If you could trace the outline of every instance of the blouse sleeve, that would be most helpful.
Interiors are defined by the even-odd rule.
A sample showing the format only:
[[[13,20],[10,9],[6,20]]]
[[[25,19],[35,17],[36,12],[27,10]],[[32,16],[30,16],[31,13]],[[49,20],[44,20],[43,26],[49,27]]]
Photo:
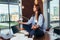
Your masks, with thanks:
[[[30,20],[28,20],[27,24],[31,24],[33,21],[33,17],[31,17]]]
[[[43,16],[44,15],[40,14],[37,25],[39,25],[41,27],[43,24]]]

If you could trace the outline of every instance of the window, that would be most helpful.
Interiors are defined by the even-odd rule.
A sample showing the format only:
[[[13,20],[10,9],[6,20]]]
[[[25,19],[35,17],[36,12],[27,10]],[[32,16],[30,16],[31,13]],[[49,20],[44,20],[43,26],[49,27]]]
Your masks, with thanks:
[[[0,4],[0,28],[4,28],[2,27],[6,24],[2,23],[5,22],[9,21],[8,9],[8,5],[6,4]],[[4,24],[4,25],[3,26],[3,24]]]
[[[54,7],[54,16],[59,16],[59,13],[58,15],[59,11],[58,7]]]
[[[11,2],[17,3],[19,0],[8,0]]]
[[[19,24],[15,21],[19,20],[20,16],[21,12],[22,14],[21,9],[21,4],[19,8],[19,6],[18,2],[17,4],[18,0],[9,0],[9,4],[7,3],[8,4],[4,4],[4,2],[8,2],[8,0],[0,0],[0,29],[7,28],[9,28],[9,23],[10,25],[10,27],[16,25],[17,25]],[[16,4],[12,4],[15,3],[16,2]],[[13,3],[10,3],[11,2]]]
[[[9,2],[7,1],[14,3],[16,3],[20,0],[0,0],[0,2],[4,2],[2,3],[7,2]]]
[[[56,27],[59,26],[59,0],[53,0],[51,1],[50,2],[50,24],[52,27]]]
[[[19,6],[17,5],[10,5],[10,20],[12,25],[17,25],[18,23],[14,21],[20,20],[19,19]]]
[[[8,0],[0,0],[0,2],[8,2]]]

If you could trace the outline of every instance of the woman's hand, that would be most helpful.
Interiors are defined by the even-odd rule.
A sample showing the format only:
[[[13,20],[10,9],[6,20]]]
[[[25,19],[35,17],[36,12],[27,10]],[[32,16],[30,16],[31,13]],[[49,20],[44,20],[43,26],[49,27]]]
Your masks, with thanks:
[[[16,21],[20,24],[22,24],[22,22],[20,20]]]
[[[23,24],[23,22],[18,22],[19,24]]]
[[[20,22],[20,20],[19,20],[15,22]]]
[[[16,21],[20,24],[27,24],[27,22],[21,22],[21,20]]]
[[[36,30],[38,28],[37,25],[33,25],[31,29]]]

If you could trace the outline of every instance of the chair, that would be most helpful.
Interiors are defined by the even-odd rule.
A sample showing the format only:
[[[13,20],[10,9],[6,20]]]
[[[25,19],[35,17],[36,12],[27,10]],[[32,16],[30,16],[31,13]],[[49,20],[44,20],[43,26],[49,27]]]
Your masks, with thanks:
[[[19,32],[18,28],[15,26],[13,26],[11,27],[14,34],[18,32]]]

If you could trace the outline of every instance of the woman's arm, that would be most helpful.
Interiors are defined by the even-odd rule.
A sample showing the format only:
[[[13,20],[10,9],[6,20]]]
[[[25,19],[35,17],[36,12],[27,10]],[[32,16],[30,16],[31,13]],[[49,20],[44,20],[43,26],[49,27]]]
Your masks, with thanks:
[[[31,24],[33,21],[33,17],[31,17],[29,21],[28,19],[28,22],[24,22],[18,21],[19,24]]]
[[[20,24],[27,24],[27,22],[17,22]]]
[[[32,23],[34,19],[33,16],[29,19],[31,20],[28,20],[27,24],[31,24]]]

